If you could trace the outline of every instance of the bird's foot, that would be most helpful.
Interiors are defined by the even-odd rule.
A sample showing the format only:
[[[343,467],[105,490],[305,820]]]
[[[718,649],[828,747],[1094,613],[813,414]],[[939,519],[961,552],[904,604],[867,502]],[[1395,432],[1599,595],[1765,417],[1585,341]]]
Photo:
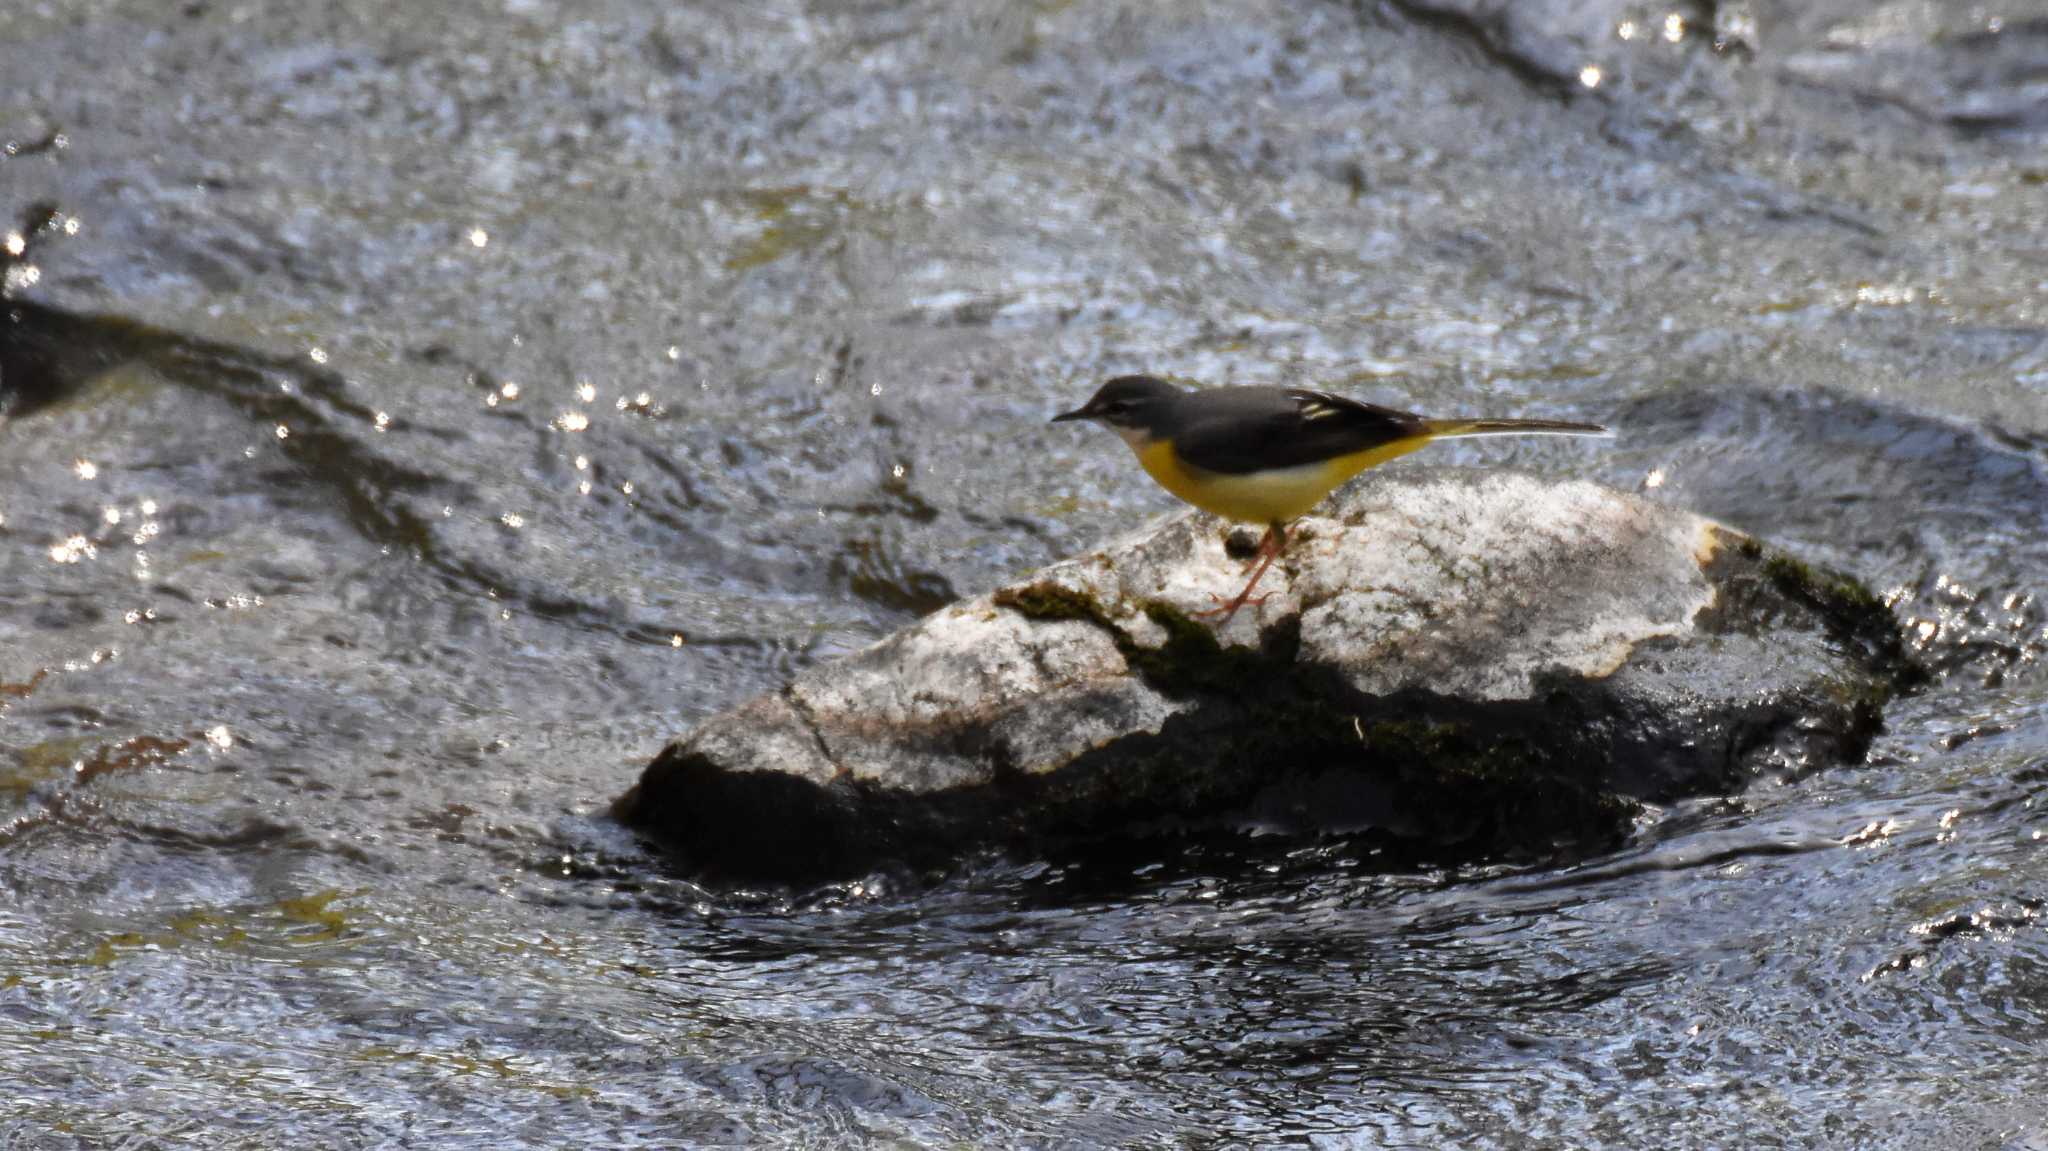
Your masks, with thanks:
[[[1227,599],[1223,596],[1210,592],[1210,597],[1217,606],[1208,609],[1190,613],[1192,618],[1207,620],[1216,619],[1219,627],[1229,622],[1240,608],[1247,606],[1261,606],[1270,598],[1272,593],[1255,597],[1242,595]]]

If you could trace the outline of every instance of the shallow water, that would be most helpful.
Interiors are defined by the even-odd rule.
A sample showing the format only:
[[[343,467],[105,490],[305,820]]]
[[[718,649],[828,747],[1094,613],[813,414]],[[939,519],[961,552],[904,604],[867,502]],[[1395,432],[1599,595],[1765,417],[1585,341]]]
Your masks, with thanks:
[[[640,2],[253,7],[49,0],[0,13],[0,220],[57,207],[10,270],[0,403],[0,1146],[691,1145],[2048,1146],[2048,671],[2048,280],[2048,13],[1919,3],[1653,9],[1603,3],[752,5],[678,11]],[[920,886],[892,876],[809,894],[703,892],[604,814],[666,737],[818,660],[1168,508],[1113,442],[1042,422],[1111,373],[1141,369],[1221,382],[1310,382],[1433,412],[1574,416],[1620,425],[1614,444],[1461,444],[1432,459],[1594,477],[1724,518],[1885,588],[1938,682],[1895,708],[1869,762],[1647,814],[1626,850],[1537,868],[1391,872],[1359,841],[1207,840],[1074,860],[982,859]]]

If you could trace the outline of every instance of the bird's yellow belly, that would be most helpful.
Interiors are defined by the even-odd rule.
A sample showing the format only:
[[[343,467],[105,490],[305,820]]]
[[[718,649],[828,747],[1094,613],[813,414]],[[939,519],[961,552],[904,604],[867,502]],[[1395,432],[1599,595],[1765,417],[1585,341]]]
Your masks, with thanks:
[[[1429,436],[1418,436],[1317,463],[1244,475],[1221,474],[1187,467],[1179,462],[1167,440],[1134,447],[1141,466],[1170,493],[1203,510],[1234,520],[1266,524],[1287,522],[1305,514],[1340,485],[1363,470],[1417,450],[1429,441]]]

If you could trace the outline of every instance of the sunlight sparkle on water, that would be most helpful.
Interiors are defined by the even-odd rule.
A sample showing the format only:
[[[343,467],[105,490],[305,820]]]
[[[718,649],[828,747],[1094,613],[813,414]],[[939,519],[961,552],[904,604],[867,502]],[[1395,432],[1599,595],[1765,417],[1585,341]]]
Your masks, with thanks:
[[[1876,284],[1864,283],[1855,288],[1854,299],[1857,304],[1890,307],[1913,303],[1919,294],[1914,287],[1894,284]]]
[[[89,481],[95,479],[98,474],[98,467],[91,459],[81,458],[74,460],[72,468],[78,479]]]
[[[1888,818],[1882,821],[1872,821],[1846,836],[1840,841],[1846,846],[1855,846],[1881,842],[1902,829],[1903,825],[1897,820]]]
[[[74,535],[49,548],[49,556],[52,561],[59,564],[76,564],[85,559],[96,558],[97,548],[90,539],[83,535]]]
[[[482,227],[474,227],[468,234],[469,243],[476,248],[481,249],[487,246],[489,239],[487,232]]]
[[[1595,88],[1601,83],[1603,74],[1601,69],[1595,65],[1587,65],[1579,72],[1579,79],[1583,86],[1589,88]]]
[[[1685,20],[1681,14],[1675,12],[1667,15],[1663,23],[1663,37],[1667,42],[1676,43],[1683,39],[1685,32]]]

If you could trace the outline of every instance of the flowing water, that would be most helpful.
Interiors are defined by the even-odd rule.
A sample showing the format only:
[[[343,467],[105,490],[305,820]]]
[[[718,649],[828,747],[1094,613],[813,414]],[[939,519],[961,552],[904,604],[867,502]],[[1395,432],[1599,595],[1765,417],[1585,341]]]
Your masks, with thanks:
[[[438,5],[9,0],[0,18],[0,208],[9,236],[0,375],[0,1147],[585,1146],[2048,1147],[2048,9],[2039,4],[1466,2],[1117,4],[455,0]],[[1356,840],[1204,839],[1064,860],[992,859],[810,892],[705,892],[606,815],[662,741],[789,674],[1170,507],[1110,438],[1043,423],[1107,375],[1141,369],[1214,383],[1305,382],[1439,414],[1556,415],[1618,424],[1614,443],[1498,442],[1433,449],[1434,461],[1592,477],[1730,520],[1884,589],[1936,680],[1896,707],[1869,761],[1656,811],[1617,854],[1530,867],[1392,868]]]

